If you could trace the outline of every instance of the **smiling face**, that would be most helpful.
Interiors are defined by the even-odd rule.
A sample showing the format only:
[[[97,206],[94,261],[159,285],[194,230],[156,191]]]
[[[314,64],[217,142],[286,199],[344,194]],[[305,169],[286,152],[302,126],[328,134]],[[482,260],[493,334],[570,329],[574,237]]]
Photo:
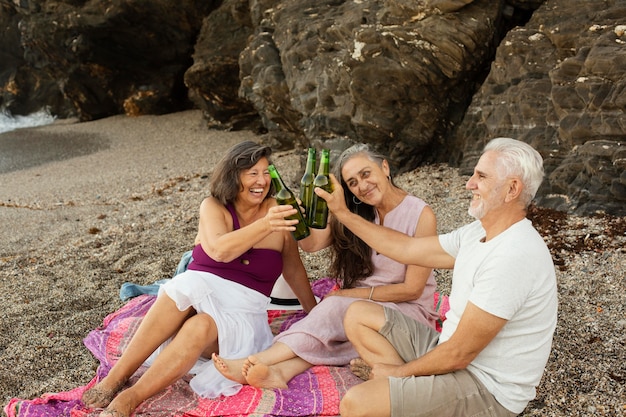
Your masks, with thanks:
[[[504,205],[505,201],[507,180],[500,172],[496,152],[485,152],[479,160],[474,170],[474,174],[470,178],[465,187],[472,192],[472,198],[468,212],[474,218],[481,220],[490,213]]]
[[[345,162],[341,171],[342,177],[348,188],[360,201],[375,207],[381,204],[383,197],[390,188],[389,173],[389,168],[386,161],[383,161],[382,167],[362,154],[357,154]]]
[[[255,165],[240,172],[239,179],[241,185],[237,200],[241,202],[246,202],[250,204],[260,204],[266,197],[269,191],[271,182],[270,175],[268,170],[269,162],[264,156]]]

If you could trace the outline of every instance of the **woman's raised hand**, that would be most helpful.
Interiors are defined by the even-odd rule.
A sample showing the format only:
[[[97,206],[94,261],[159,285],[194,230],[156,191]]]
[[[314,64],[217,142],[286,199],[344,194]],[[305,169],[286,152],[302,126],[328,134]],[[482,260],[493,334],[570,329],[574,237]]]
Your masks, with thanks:
[[[321,188],[317,187],[314,190],[315,193],[326,201],[329,209],[335,215],[339,213],[344,210],[348,210],[345,203],[344,192],[342,187],[340,183],[333,174],[329,175],[332,185],[332,193],[327,192]]]
[[[295,231],[295,226],[298,222],[298,219],[287,219],[286,217],[290,216],[297,213],[297,211],[293,206],[289,205],[276,205],[278,206],[271,207],[265,217],[266,220],[272,232],[285,231]]]

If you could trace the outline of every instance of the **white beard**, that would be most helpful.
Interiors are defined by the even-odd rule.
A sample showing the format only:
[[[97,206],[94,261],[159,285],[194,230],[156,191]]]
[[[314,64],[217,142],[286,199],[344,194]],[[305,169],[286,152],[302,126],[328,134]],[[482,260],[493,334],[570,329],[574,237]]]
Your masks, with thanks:
[[[486,212],[484,201],[485,200],[479,199],[477,205],[473,206],[474,201],[471,202],[469,207],[468,210],[468,214],[478,220],[481,220],[484,216]]]

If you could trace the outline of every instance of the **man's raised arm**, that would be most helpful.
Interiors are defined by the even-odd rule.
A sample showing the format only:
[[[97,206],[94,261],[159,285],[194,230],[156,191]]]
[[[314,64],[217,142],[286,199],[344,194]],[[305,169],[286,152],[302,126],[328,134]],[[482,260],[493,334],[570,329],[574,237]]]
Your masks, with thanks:
[[[343,187],[331,173],[331,180],[333,189],[331,194],[318,187],[313,191],[327,202],[329,209],[336,218],[362,240],[379,253],[404,264],[411,264],[434,268],[452,268],[454,264],[454,258],[444,251],[439,242],[438,236],[420,237],[422,238],[412,237],[397,231],[373,223],[350,211],[345,204]]]

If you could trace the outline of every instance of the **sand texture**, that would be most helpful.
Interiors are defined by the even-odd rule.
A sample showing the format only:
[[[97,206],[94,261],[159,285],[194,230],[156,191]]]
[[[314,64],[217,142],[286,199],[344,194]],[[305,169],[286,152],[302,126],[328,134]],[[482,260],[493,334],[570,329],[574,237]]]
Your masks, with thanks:
[[[4,404],[11,397],[28,398],[69,389],[89,382],[98,364],[81,342],[90,330],[100,325],[105,316],[120,307],[119,290],[123,282],[149,284],[171,276],[183,252],[191,248],[196,231],[199,204],[208,193],[208,179],[214,164],[228,147],[242,140],[260,140],[251,132],[208,131],[198,110],[167,115],[132,118],[120,116],[87,123],[63,121],[47,126],[0,134],[0,290],[3,299],[0,318],[0,398]],[[626,296],[625,219],[605,216],[577,217],[536,209],[530,213],[550,247],[556,263],[560,302],[559,320],[552,354],[536,398],[525,410],[524,416],[622,416],[626,414]],[[432,165],[399,176],[396,183],[430,203],[438,217],[439,232],[447,232],[472,220],[466,213],[469,195],[457,170],[444,165]],[[295,187],[300,160],[294,151],[274,153],[274,162],[286,180]],[[322,253],[302,255],[311,279],[325,277],[327,257]],[[440,291],[449,293],[450,273],[437,271]]]

